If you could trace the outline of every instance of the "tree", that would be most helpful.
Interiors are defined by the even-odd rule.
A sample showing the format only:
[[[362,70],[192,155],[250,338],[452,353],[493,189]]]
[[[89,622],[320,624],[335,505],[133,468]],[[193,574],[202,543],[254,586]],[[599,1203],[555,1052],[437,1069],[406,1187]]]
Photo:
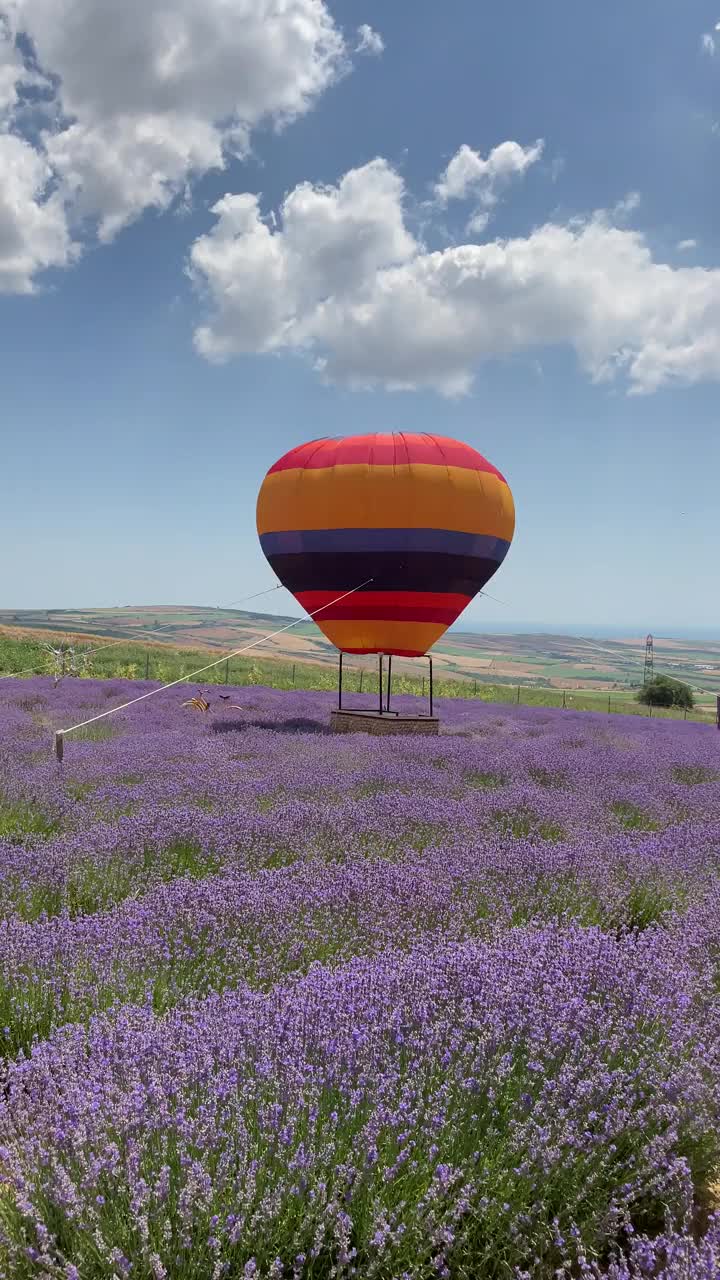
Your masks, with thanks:
[[[646,705],[662,707],[677,707],[691,709],[694,705],[692,690],[688,685],[664,675],[657,675],[640,690],[637,700]]]

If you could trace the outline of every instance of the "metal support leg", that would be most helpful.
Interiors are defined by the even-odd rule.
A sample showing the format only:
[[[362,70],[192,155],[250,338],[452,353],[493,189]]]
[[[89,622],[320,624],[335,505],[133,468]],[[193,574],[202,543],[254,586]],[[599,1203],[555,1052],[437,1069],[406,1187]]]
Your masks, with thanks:
[[[390,712],[391,692],[392,668],[392,655],[388,655],[387,694],[386,705],[386,709],[388,713]]]
[[[343,653],[341,650],[339,653],[338,680],[338,710],[342,710],[343,673]]]
[[[383,654],[378,654],[379,664],[379,713],[382,717],[383,711]]]
[[[429,666],[429,711],[431,718],[433,715],[433,660],[431,656],[428,656]]]

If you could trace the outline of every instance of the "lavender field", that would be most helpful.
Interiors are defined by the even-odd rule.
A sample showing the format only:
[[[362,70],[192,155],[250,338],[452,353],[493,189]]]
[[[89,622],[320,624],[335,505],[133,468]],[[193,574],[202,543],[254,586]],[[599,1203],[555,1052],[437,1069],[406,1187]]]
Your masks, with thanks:
[[[0,684],[0,1038],[4,1059],[0,1108],[0,1274],[18,1280],[218,1280],[222,1277],[502,1278],[589,1277],[706,1280],[720,1276],[720,801],[720,734],[707,726],[451,700],[441,704],[443,734],[437,739],[334,737],[328,732],[329,694],[230,689],[237,711],[213,693],[207,716],[181,708],[189,690],[177,688],[68,737],[62,766],[51,753],[52,732],[146,690],[142,683],[34,679]]]

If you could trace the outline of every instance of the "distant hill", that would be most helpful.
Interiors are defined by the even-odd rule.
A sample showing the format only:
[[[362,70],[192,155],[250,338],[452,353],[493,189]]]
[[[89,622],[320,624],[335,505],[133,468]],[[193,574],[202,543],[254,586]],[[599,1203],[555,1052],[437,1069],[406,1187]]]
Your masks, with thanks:
[[[523,633],[481,634],[453,629],[433,651],[439,673],[469,679],[553,688],[606,690],[637,687],[642,681],[645,637],[617,639]],[[224,652],[258,640],[293,621],[291,617],[247,611],[186,605],[157,605],[94,610],[0,610],[0,626],[10,631],[43,632],[50,636],[70,633],[79,638],[125,639],[148,646],[167,645],[178,648]],[[720,693],[720,643],[666,639],[655,639],[655,669],[669,672],[709,695]],[[264,641],[257,651],[258,657],[297,662],[335,664],[336,652],[312,621],[306,619],[279,636]],[[350,658],[353,666],[371,666],[372,660]],[[399,669],[417,670],[416,664],[398,661]]]

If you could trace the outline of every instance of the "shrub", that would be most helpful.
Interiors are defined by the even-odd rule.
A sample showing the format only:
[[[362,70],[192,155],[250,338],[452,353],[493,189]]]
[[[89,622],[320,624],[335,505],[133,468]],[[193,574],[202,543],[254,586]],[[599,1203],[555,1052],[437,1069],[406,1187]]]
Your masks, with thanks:
[[[662,707],[676,707],[692,709],[694,705],[692,690],[688,685],[664,675],[658,675],[646,684],[638,694],[638,701],[646,705]]]

